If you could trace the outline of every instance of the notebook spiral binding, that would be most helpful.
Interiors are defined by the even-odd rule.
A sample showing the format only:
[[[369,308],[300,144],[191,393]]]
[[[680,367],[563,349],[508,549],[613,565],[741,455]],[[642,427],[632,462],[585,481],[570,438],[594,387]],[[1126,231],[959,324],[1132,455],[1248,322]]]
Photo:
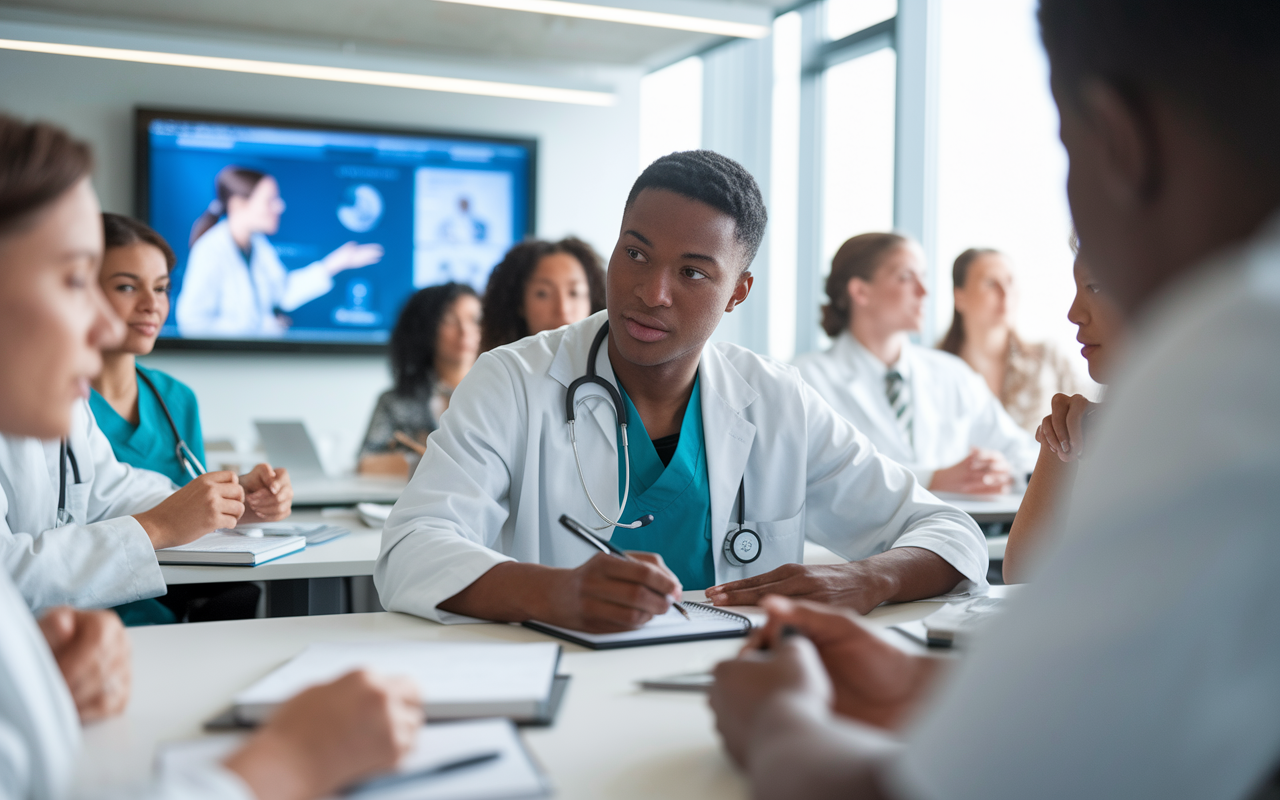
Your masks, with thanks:
[[[690,601],[683,603],[687,607],[693,607],[698,609],[700,613],[715,615],[740,622],[749,631],[752,626],[751,620],[743,615],[705,603]]]

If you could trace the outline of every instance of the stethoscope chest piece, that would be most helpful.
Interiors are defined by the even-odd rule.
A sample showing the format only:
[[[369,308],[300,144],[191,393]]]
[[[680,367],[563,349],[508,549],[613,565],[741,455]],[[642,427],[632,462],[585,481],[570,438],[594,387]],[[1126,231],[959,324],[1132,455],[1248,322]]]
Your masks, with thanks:
[[[726,536],[723,547],[726,558],[733,565],[744,565],[752,563],[760,557],[762,547],[759,535],[753,530],[741,527]]]
[[[723,546],[724,554],[729,563],[736,566],[743,566],[754,562],[760,557],[762,546],[762,541],[760,537],[755,531],[745,527],[745,475],[739,484],[737,508],[737,529],[727,534]]]

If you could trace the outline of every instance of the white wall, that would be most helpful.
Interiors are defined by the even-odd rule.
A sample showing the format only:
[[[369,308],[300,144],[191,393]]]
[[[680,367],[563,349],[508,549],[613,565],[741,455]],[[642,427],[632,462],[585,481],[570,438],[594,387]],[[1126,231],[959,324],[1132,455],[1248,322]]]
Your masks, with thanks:
[[[618,101],[613,107],[601,108],[361,86],[4,51],[0,55],[0,110],[25,118],[41,118],[61,125],[93,144],[98,161],[95,183],[106,211],[133,212],[133,164],[132,109],[138,105],[351,122],[367,125],[432,128],[537,137],[538,144],[537,234],[546,238],[578,233],[606,254],[612,249],[626,193],[635,176],[638,147],[638,76],[615,78]],[[330,469],[350,467],[376,397],[390,383],[382,357],[272,354],[192,354],[169,352],[150,357],[146,362],[188,383],[200,398],[206,438],[231,438],[248,447],[255,441],[252,419],[301,418],[320,442]]]

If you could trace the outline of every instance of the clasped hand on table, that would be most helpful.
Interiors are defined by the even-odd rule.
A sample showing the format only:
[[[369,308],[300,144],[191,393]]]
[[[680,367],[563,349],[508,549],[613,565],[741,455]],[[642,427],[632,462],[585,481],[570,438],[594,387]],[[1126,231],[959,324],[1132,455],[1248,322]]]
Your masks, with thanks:
[[[243,476],[227,470],[206,473],[194,479],[148,511],[133,515],[145,530],[155,549],[184,545],[218,528],[231,528],[242,522],[268,522],[282,520],[290,514],[293,491],[287,470],[260,463]]]

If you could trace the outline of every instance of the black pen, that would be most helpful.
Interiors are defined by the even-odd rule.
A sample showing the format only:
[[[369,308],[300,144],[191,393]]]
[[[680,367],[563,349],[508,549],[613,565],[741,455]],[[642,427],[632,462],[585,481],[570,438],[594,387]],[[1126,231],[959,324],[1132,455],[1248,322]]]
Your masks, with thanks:
[[[439,764],[433,765],[420,770],[394,774],[372,779],[353,786],[342,792],[347,796],[357,795],[370,791],[380,790],[426,778],[453,772],[457,770],[490,762],[502,756],[501,751],[491,751],[465,756]]]
[[[577,521],[565,514],[559,518],[560,523],[567,529],[604,553],[629,561],[636,561],[625,552],[618,548],[610,542],[597,536]],[[672,604],[686,619],[691,619],[689,613],[682,603],[677,601]]]
[[[782,627],[777,638],[779,644],[793,637],[801,634],[800,630],[793,625],[787,624]],[[771,650],[770,644],[766,641],[757,649],[762,652],[767,652]]]

